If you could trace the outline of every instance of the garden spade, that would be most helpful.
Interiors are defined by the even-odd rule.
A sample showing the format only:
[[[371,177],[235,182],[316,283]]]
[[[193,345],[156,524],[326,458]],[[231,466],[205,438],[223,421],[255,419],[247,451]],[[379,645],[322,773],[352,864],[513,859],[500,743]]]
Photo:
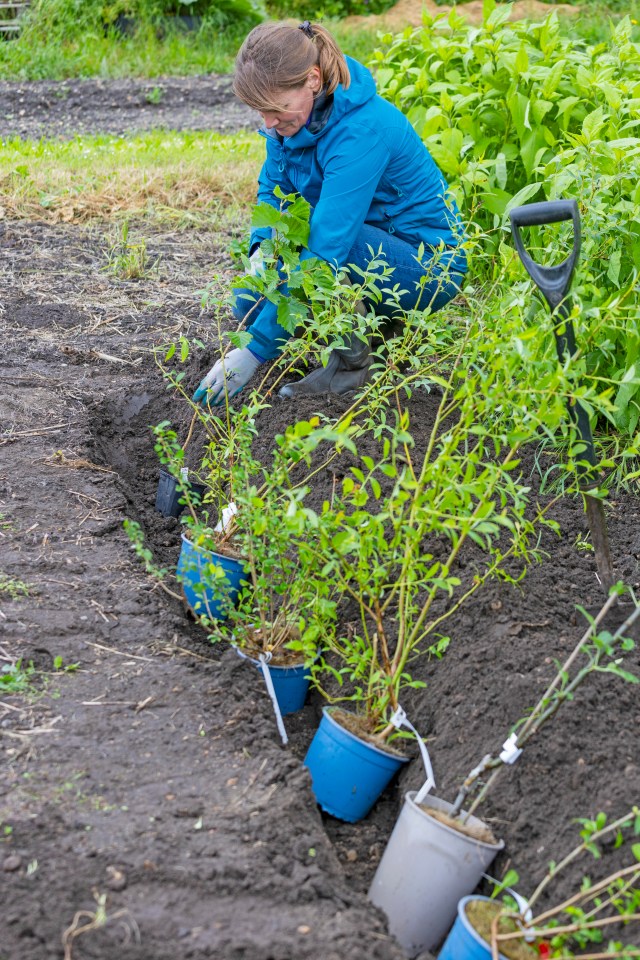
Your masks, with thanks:
[[[521,261],[548,303],[554,324],[554,330],[559,361],[563,364],[576,354],[575,334],[566,299],[580,250],[580,218],[576,200],[556,200],[530,204],[512,209],[510,215],[513,239]],[[605,514],[602,502],[592,491],[597,485],[597,463],[588,414],[583,405],[577,400],[569,403],[569,413],[576,425],[584,450],[578,469],[579,482],[585,499],[586,512],[591,533],[599,577],[606,591],[614,584],[614,579]],[[568,220],[573,220],[573,247],[569,256],[557,266],[542,266],[531,258],[525,249],[520,232],[521,227],[540,226]]]

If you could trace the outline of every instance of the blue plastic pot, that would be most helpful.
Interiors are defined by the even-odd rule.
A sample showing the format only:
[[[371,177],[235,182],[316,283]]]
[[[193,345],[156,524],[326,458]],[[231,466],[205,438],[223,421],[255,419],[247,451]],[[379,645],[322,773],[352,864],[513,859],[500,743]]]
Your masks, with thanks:
[[[268,665],[277,700],[281,715],[284,716],[301,710],[304,706],[310,682],[310,670],[305,665],[295,666],[277,666],[270,663]],[[236,646],[236,651],[240,657],[246,659],[261,670],[260,661],[250,657]]]
[[[182,534],[182,545],[176,573],[177,578],[182,585],[185,598],[189,606],[197,616],[205,616],[212,620],[226,620],[232,607],[236,604],[241,587],[246,583],[244,567],[241,561],[202,548],[193,544],[186,536]]]
[[[382,750],[352,734],[333,719],[330,708],[324,708],[322,721],[309,747],[304,763],[311,773],[315,797],[322,809],[339,819],[349,822],[357,822],[367,815],[382,792],[395,774],[408,759]]]
[[[475,930],[470,923],[466,915],[466,907],[472,901],[480,901],[491,902],[490,898],[478,896],[468,896],[461,899],[458,904],[457,918],[438,955],[438,960],[491,960],[491,947]],[[500,960],[507,960],[503,955],[499,954]]]

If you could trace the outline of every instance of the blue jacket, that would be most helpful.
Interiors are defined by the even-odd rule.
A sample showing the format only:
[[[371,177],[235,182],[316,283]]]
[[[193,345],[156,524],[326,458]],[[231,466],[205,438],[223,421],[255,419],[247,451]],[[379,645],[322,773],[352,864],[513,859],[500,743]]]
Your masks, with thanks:
[[[445,204],[446,182],[425,146],[405,116],[394,106],[377,95],[374,81],[369,71],[357,61],[346,57],[352,82],[346,90],[341,84],[333,94],[333,106],[325,124],[301,128],[293,137],[283,139],[273,130],[259,131],[266,138],[267,155],[259,177],[258,201],[280,205],[273,192],[277,184],[286,193],[299,192],[312,206],[309,244],[300,258],[319,257],[336,266],[346,265],[349,252],[360,230],[365,223],[394,234],[417,249],[420,243],[437,248],[440,243],[455,247],[464,240],[464,231],[459,214],[451,199]],[[274,358],[289,335],[276,323],[276,306],[267,303],[251,327],[256,353],[266,358]],[[250,248],[270,236],[270,229],[255,229],[251,235]]]

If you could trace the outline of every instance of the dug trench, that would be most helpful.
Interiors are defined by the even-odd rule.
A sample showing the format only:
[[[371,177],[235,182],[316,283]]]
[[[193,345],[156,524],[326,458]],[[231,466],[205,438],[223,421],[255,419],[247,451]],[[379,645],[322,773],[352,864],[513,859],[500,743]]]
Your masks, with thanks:
[[[232,270],[212,232],[148,236],[151,256],[162,251],[161,270],[138,281],[121,281],[105,272],[100,230],[24,223],[0,225],[2,435],[0,439],[1,573],[28,587],[28,596],[0,592],[0,657],[34,663],[38,670],[26,695],[1,695],[0,888],[4,923],[2,960],[60,960],[66,954],[75,958],[219,958],[225,960],[402,958],[403,953],[386,932],[384,916],[366,900],[366,892],[406,791],[424,779],[418,755],[362,824],[346,825],[318,813],[302,761],[323,704],[314,692],[301,714],[288,720],[289,748],[281,747],[270,705],[259,676],[222,645],[212,646],[178,601],[158,590],[133,555],[121,525],[125,516],[140,522],[158,562],[172,570],[178,557],[180,525],[154,512],[158,468],[150,426],[166,419],[180,424],[184,413],[161,379],[150,350],[180,334],[207,339],[210,323],[194,296],[215,268],[223,277]],[[428,685],[406,697],[406,712],[430,744],[439,794],[451,799],[461,779],[484,754],[499,747],[512,725],[535,700],[584,629],[576,604],[595,609],[602,599],[592,553],[582,548],[587,528],[580,503],[564,499],[553,510],[562,535],[543,534],[548,559],[532,568],[520,586],[493,583],[461,610],[450,626],[452,641],[442,661],[417,661],[414,673]],[[484,816],[507,844],[493,871],[516,867],[525,893],[576,839],[575,817],[620,814],[638,799],[640,782],[635,732],[640,718],[636,688],[610,675],[594,676],[503,779],[484,807]],[[613,493],[607,508],[615,571],[630,585],[639,583],[640,534],[638,497]],[[262,416],[259,447],[265,453],[292,418],[340,410],[341,399],[327,397],[292,408],[278,399]],[[418,435],[433,415],[434,398],[424,393],[413,402],[412,421]],[[559,882],[553,900],[574,885],[585,867],[581,862]],[[209,361],[204,351],[189,372],[194,384]],[[107,923],[91,921],[105,895]],[[637,652],[627,655],[626,668],[638,672]],[[333,478],[318,480],[318,498]]]

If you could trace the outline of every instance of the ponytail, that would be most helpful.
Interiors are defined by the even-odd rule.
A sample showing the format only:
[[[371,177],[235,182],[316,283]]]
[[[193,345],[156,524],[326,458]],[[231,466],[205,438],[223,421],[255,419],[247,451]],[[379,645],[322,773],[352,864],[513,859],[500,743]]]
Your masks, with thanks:
[[[263,23],[254,28],[246,38],[236,58],[236,70],[233,82],[234,93],[247,105],[258,110],[282,110],[282,105],[276,101],[282,90],[300,88],[305,82],[311,69],[316,66],[320,69],[321,83],[327,94],[332,94],[340,84],[346,89],[350,84],[350,75],[345,58],[333,36],[323,26],[311,24],[307,21],[298,26],[282,22]]]

